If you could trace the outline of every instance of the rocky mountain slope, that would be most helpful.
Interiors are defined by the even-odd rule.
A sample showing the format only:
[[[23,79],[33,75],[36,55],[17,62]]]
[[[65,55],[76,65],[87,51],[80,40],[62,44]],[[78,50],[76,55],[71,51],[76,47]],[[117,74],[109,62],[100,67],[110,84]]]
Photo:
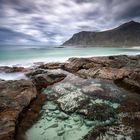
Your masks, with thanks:
[[[140,46],[140,23],[134,21],[130,21],[130,22],[125,23],[114,29],[100,32],[84,31],[74,34],[69,40],[63,43],[63,46],[69,46],[78,45],[83,46],[87,45],[92,46],[111,46],[109,47],[114,46],[120,47],[129,46]]]

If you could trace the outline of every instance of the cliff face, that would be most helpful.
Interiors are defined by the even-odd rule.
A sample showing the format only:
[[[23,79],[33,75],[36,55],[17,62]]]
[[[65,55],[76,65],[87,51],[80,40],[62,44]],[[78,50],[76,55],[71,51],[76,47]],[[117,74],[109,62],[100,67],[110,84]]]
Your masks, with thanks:
[[[84,45],[99,46],[116,46],[120,47],[125,46],[140,46],[140,23],[132,21],[129,22],[124,24],[123,24],[118,27],[111,30],[109,30],[101,32],[95,32],[83,31],[75,34],[67,41],[63,43],[63,46],[82,45],[80,46]]]

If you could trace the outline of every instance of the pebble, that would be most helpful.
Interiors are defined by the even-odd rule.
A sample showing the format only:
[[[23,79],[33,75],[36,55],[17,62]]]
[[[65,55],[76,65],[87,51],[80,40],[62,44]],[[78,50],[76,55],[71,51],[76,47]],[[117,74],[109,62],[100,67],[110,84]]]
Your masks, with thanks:
[[[85,121],[86,126],[90,127],[94,125],[94,122],[92,121]]]
[[[61,131],[58,131],[57,135],[60,136],[64,134],[66,132],[63,130],[59,130]]]
[[[68,119],[70,117],[68,115],[62,112],[58,115],[58,118],[64,120],[64,119]]]
[[[49,105],[48,104],[47,109],[52,110],[56,110],[57,107],[54,105]]]
[[[47,120],[50,121],[53,119],[50,117],[46,117]]]
[[[59,110],[55,110],[54,112],[55,114],[59,114],[61,112]]]
[[[79,119],[78,117],[74,117],[73,119],[76,123],[77,121],[78,123]]]
[[[52,113],[50,111],[47,115],[50,117],[52,117]]]

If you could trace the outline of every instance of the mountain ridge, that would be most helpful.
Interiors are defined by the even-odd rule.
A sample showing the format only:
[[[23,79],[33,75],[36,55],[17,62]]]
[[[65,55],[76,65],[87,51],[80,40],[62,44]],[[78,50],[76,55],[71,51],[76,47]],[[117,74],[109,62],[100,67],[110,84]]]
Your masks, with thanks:
[[[85,46],[87,45],[88,46],[118,46],[122,47],[129,46],[140,46],[140,24],[139,22],[131,21],[126,23],[125,23],[113,29],[99,32],[91,31],[82,31],[73,35],[70,39],[63,43],[62,46],[83,46],[81,45]]]

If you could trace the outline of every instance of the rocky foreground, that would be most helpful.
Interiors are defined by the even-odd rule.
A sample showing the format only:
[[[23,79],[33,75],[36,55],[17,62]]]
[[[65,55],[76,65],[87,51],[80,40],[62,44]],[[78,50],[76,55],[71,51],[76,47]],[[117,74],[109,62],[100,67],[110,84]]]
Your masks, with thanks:
[[[53,63],[43,64],[33,69],[27,69],[20,67],[1,67],[0,71],[8,73],[20,72],[24,72],[28,79],[26,79],[11,81],[0,80],[0,140],[26,139],[21,133],[21,131],[25,130],[33,125],[32,116],[36,116],[36,118],[41,115],[43,119],[47,119],[48,123],[53,120],[57,121],[58,123],[51,126],[57,132],[55,138],[56,140],[62,139],[69,140],[68,136],[72,136],[71,132],[75,131],[77,133],[82,132],[80,139],[89,140],[110,140],[129,139],[136,140],[140,139],[140,67],[140,56],[116,56],[102,57],[80,58],[70,58],[68,63]],[[39,131],[41,128],[41,138],[49,136],[50,127],[39,126]],[[42,109],[43,115],[39,114],[40,107],[37,112],[37,107],[43,105],[40,103],[38,104],[37,98],[42,102],[46,102]],[[43,99],[38,95],[45,95],[46,99]],[[78,129],[76,124],[79,122]],[[63,122],[65,126],[62,126]],[[61,128],[59,131],[60,126],[61,124]],[[54,139],[50,136],[49,138]]]

